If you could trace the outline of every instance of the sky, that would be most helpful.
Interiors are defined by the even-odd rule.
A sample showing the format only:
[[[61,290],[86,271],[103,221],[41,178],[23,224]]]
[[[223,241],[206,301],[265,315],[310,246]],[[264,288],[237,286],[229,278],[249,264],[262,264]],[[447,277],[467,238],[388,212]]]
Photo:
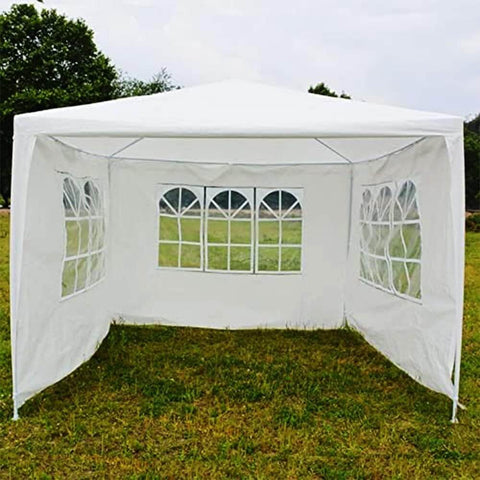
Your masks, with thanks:
[[[157,0],[44,0],[44,7],[53,8],[71,18],[83,18],[93,30],[98,47],[117,67],[131,76],[147,80],[165,66],[176,83],[185,87],[232,78],[256,81],[304,91],[312,84],[324,82],[337,92],[344,91],[358,100],[454,114],[469,118],[480,111],[480,0]],[[5,10],[18,1],[0,0],[0,10]]]

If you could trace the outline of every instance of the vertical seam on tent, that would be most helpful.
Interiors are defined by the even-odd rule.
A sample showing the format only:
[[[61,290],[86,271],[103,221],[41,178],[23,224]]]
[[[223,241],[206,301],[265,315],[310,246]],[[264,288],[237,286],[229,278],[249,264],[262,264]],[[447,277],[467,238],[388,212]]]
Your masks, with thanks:
[[[348,324],[346,306],[346,294],[350,264],[351,237],[352,226],[353,194],[354,167],[354,165],[352,162],[349,164],[350,172],[349,204],[348,226],[347,235],[346,264],[345,273],[346,277],[345,277],[343,297],[343,326],[347,326]]]
[[[326,143],[317,138],[315,138],[316,141],[324,146],[339,156],[349,164],[350,174],[349,202],[348,224],[347,239],[346,260],[345,273],[345,277],[343,293],[343,311],[342,326],[348,326],[346,307],[346,287],[348,280],[349,265],[350,253],[351,233],[352,227],[352,214],[353,192],[353,169],[354,165],[353,161],[348,158],[330,146]]]

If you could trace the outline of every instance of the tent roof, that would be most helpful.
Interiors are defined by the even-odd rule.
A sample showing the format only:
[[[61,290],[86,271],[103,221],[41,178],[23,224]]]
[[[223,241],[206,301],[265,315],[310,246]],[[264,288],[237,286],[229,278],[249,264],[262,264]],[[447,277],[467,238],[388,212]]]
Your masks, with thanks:
[[[460,132],[463,127],[463,119],[453,116],[386,106],[351,100],[322,96],[254,83],[235,80],[215,83],[147,96],[127,98],[93,104],[55,109],[16,116],[15,124],[16,132],[35,134],[95,136],[190,137],[295,137],[299,138],[332,137],[382,137],[446,135]]]

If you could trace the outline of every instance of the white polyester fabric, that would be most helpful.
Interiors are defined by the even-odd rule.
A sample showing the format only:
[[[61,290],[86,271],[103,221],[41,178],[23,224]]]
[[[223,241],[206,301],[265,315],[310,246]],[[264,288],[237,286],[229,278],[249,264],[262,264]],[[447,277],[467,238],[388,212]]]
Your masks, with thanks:
[[[16,116],[12,189],[11,250],[11,330],[15,408],[20,407],[28,398],[69,374],[94,353],[115,318],[128,323],[155,323],[221,328],[338,328],[347,320],[373,345],[416,380],[434,390],[456,399],[459,387],[450,379],[455,361],[459,362],[463,303],[463,179],[462,120],[455,117],[325,97],[242,82],[226,82],[166,93]],[[301,274],[254,274],[202,272],[158,269],[158,193],[160,184],[186,186],[302,189],[303,239],[303,270]],[[413,302],[376,289],[359,280],[358,219],[363,185],[412,179],[418,187],[422,232],[422,302]],[[60,298],[65,241],[62,179],[64,174],[99,179],[104,186],[107,201],[106,276],[99,284],[68,299]]]

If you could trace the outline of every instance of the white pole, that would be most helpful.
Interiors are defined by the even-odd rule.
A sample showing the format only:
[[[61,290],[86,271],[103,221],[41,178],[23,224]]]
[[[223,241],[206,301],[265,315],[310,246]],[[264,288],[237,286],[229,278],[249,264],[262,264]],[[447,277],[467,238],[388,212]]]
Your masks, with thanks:
[[[452,414],[451,423],[458,423],[457,415],[459,394],[460,372],[461,356],[462,334],[462,323],[460,322],[459,330],[457,334],[456,349],[455,355],[454,374],[453,382],[454,388],[454,393],[452,409]]]
[[[12,420],[15,421],[19,420],[19,417],[17,403],[14,397],[13,404],[13,416]]]

